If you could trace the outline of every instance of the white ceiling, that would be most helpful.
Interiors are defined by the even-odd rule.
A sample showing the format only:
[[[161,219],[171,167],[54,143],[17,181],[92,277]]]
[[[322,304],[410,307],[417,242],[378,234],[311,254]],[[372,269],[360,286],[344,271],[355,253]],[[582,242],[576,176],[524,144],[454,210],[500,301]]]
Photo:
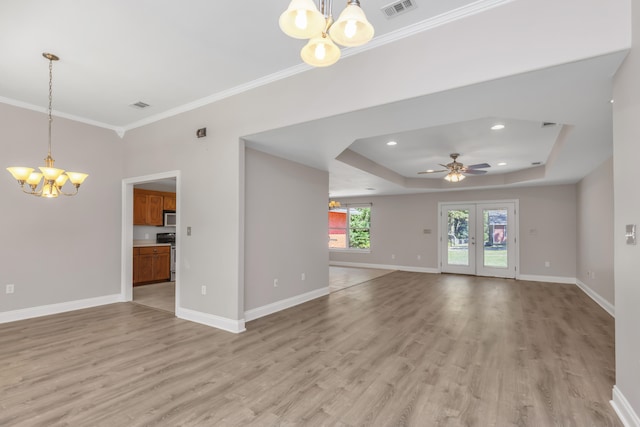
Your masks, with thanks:
[[[50,51],[62,59],[54,65],[54,108],[56,114],[122,132],[269,82],[309,70],[298,57],[304,41],[291,39],[280,32],[276,21],[290,0],[251,0],[224,2],[191,0],[187,3],[167,0],[57,0],[0,0],[0,53],[0,102],[44,111],[47,100],[47,63],[40,53]],[[330,172],[330,192],[333,197],[366,194],[389,194],[509,185],[575,182],[611,155],[611,78],[625,54],[619,53],[341,115],[246,137],[249,146]],[[362,6],[377,32],[374,40],[363,48],[343,49],[343,58],[417,32],[487,8],[498,7],[513,0],[415,0],[415,10],[388,20],[380,10],[389,0],[361,0]],[[415,173],[448,162],[450,152],[459,152],[464,164],[491,163],[487,176],[471,177],[455,187],[444,186],[440,175],[419,176]],[[488,129],[495,122],[505,123],[506,128],[496,133]],[[129,106],[139,100],[151,106],[143,111]],[[334,1],[334,14],[342,10],[343,1]],[[399,143],[394,148],[384,145],[391,138]],[[559,125],[542,128],[542,122],[553,122]],[[542,162],[544,166],[532,169],[531,162]],[[298,144],[302,134],[307,144]]]

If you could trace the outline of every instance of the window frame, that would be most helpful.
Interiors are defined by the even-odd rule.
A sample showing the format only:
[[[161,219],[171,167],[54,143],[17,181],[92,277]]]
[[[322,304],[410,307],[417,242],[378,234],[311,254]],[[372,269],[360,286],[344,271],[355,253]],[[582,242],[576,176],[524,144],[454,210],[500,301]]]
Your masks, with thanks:
[[[347,216],[345,224],[345,242],[347,246],[346,248],[342,248],[328,247],[329,251],[347,253],[345,252],[363,253],[367,253],[371,252],[371,225],[372,203],[347,203],[341,205],[340,208],[330,209],[327,211],[329,212],[333,211],[346,210]],[[351,208],[369,208],[369,225],[367,229],[369,233],[369,248],[362,248],[350,247],[351,241],[351,232],[352,228],[350,227],[351,219]],[[338,230],[338,228],[328,228],[328,231],[333,230]],[[343,230],[341,227],[339,230]]]

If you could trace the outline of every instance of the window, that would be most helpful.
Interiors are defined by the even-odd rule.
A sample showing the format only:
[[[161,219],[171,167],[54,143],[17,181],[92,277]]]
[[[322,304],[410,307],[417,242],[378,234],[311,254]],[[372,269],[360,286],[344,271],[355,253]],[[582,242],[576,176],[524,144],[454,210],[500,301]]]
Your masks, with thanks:
[[[370,224],[371,204],[360,205],[346,205],[342,207],[329,210],[329,249],[369,250],[370,246]]]

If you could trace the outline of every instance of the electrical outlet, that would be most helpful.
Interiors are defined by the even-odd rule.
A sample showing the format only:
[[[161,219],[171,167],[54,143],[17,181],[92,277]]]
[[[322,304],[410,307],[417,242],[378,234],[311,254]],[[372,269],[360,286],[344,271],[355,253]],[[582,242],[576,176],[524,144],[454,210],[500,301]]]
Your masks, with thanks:
[[[306,274],[304,273],[301,274],[301,279],[302,281],[306,280]]]
[[[278,287],[278,279],[276,279],[278,278],[274,279],[273,284],[274,287]]]
[[[201,293],[202,295],[206,295],[207,291],[207,289],[206,285],[202,285],[204,286],[201,286]]]
[[[546,268],[550,267],[551,264],[550,261],[545,261],[545,267],[548,267]]]
[[[421,260],[421,255],[417,255],[417,260]]]
[[[14,284],[7,284],[6,287],[6,294],[13,294],[14,292]]]
[[[145,233],[144,235],[146,240],[150,239],[149,238],[149,233]]]
[[[393,261],[396,257],[396,255],[395,254],[391,254],[391,258]]]
[[[192,230],[191,226],[188,226],[187,229],[187,236],[191,236],[192,232]]]

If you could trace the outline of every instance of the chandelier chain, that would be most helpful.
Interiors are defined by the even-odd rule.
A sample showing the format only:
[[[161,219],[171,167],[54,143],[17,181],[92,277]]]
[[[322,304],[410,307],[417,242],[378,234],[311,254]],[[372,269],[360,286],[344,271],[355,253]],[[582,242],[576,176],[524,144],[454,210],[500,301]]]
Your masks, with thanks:
[[[48,110],[48,154],[51,158],[51,140],[52,116],[52,73],[53,61],[50,57],[49,62],[49,87]]]

